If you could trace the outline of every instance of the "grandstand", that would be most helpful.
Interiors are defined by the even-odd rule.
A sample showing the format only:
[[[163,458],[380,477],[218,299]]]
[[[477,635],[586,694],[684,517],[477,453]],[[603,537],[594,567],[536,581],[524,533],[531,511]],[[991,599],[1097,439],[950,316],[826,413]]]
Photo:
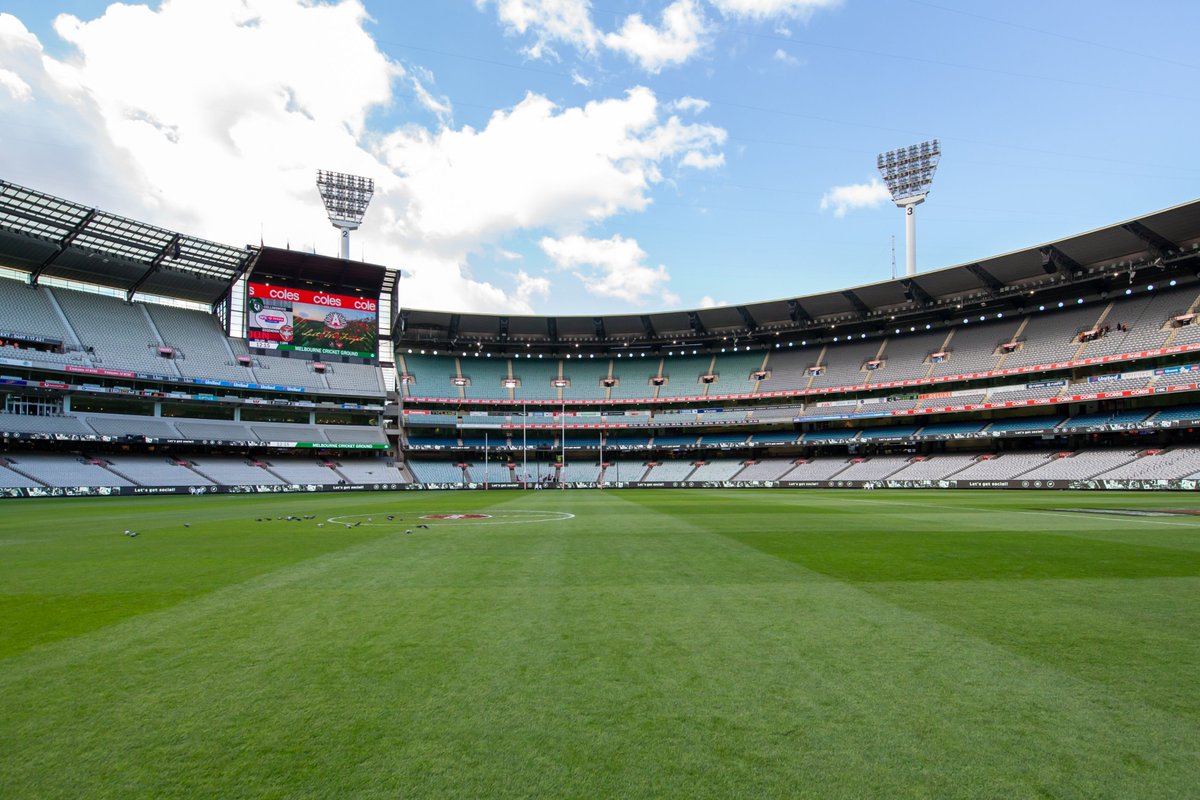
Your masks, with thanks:
[[[886,485],[911,483],[1079,485],[1126,481],[1193,481],[1200,410],[1200,325],[1192,324],[1200,299],[1200,201],[1012,254],[853,289],[721,309],[585,318],[454,315],[399,307],[394,274],[381,267],[264,248],[236,248],[165,231],[0,181],[0,397],[0,489],[102,487],[108,490],[321,486],[523,485],[518,470],[567,483]],[[287,300],[258,308],[245,297],[305,277],[326,275],[330,292],[377,301],[389,316],[374,351],[297,344],[274,333]],[[1046,248],[1068,256],[1053,263],[1074,266],[1047,271]]]

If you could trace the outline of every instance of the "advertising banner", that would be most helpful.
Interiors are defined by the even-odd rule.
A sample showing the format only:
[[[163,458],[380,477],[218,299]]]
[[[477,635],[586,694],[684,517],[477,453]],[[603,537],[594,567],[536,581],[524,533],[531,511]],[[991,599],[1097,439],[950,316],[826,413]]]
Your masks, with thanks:
[[[247,316],[248,342],[251,347],[267,350],[289,350],[325,355],[347,355],[365,358],[375,358],[378,344],[378,305],[375,299],[341,295],[332,293],[250,283],[248,287]]]

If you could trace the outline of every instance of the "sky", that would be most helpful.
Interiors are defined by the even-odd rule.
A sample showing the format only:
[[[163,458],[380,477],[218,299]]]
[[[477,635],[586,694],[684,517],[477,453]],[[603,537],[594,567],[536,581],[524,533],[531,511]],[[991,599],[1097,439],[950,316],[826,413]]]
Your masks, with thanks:
[[[402,271],[400,304],[434,310],[556,315],[646,312],[742,303],[828,291],[884,280],[904,268],[904,221],[874,169],[876,154],[937,137],[943,153],[928,201],[917,210],[918,270],[939,269],[1066,237],[1200,197],[1196,131],[1200,126],[1200,2],[1153,0],[1138,10],[1110,0],[344,0],[185,0],[116,4],[95,0],[7,0],[0,8],[0,178],[152,224],[233,245],[260,244],[335,255],[339,245],[314,185],[318,168],[371,177],[377,187],[361,229],[351,236],[351,257]]]

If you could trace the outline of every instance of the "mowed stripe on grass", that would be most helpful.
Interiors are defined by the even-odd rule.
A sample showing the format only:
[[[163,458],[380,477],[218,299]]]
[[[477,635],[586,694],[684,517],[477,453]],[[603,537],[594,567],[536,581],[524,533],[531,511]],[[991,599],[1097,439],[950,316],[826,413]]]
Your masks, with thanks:
[[[1195,532],[1104,520],[1105,538],[1088,539],[1086,524],[1064,536],[1050,517],[1014,532],[1015,511],[1042,503],[1040,494],[877,493],[861,504],[861,493],[652,491],[554,492],[345,496],[84,501],[8,504],[0,528],[2,551],[0,589],[24,620],[0,624],[12,647],[1,663],[0,780],[7,796],[241,796],[1120,797],[1181,796],[1197,781],[1196,555],[1170,543]],[[402,533],[416,514],[491,510],[559,510],[577,515],[564,523],[483,527],[463,525]],[[38,619],[60,631],[73,608],[86,615],[90,594],[106,598],[118,587],[159,600],[128,602],[122,613],[49,640],[37,638]],[[256,515],[378,513],[403,515],[395,530],[252,522]],[[133,514],[144,522],[137,541],[106,532]]]

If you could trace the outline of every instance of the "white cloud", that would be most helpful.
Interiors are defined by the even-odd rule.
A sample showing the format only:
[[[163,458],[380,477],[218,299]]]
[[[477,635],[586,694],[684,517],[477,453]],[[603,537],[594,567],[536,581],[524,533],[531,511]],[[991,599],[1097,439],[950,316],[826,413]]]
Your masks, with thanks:
[[[677,110],[683,112],[700,113],[708,109],[710,105],[709,101],[689,96],[685,96],[671,103],[670,106],[673,110]]]
[[[338,237],[326,219],[313,183],[317,166],[370,176],[376,180],[376,195],[352,246],[353,255],[404,269],[403,303],[452,310],[529,310],[530,301],[549,291],[549,281],[519,274],[488,281],[472,274],[472,258],[521,233],[576,233],[615,214],[640,211],[651,202],[650,192],[671,166],[717,158],[726,133],[715,126],[683,123],[664,109],[650,89],[636,88],[624,95],[564,109],[536,94],[494,114],[482,129],[449,127],[450,103],[429,93],[434,76],[418,68],[405,69],[382,54],[364,28],[367,14],[358,0],[319,4],[301,0],[164,0],[159,6],[113,5],[96,20],[59,17],[55,28],[75,50],[64,60],[53,59],[15,17],[0,13],[0,63],[30,90],[26,102],[0,87],[0,173],[8,179],[188,233],[230,243],[259,242],[260,225],[267,243],[333,253]],[[402,93],[442,117],[436,130],[414,125],[391,131],[367,130],[368,115],[395,102]]]
[[[699,151],[688,151],[680,162],[682,166],[687,166],[699,169],[709,169],[724,165],[725,159],[723,153],[703,153]]]
[[[726,306],[728,305],[728,301],[724,300],[715,300],[711,295],[704,295],[698,302],[697,307],[703,309]]]
[[[841,0],[709,0],[723,15],[758,20],[781,17],[793,18],[807,20],[817,11],[834,8],[840,5]]]
[[[380,154],[401,179],[395,191],[401,203],[394,233],[421,236],[427,243],[452,246],[492,239],[510,231],[543,227],[576,228],[621,212],[642,210],[651,202],[646,190],[662,179],[661,161],[694,150],[709,154],[726,139],[724,130],[705,125],[683,125],[675,116],[660,122],[656,97],[649,89],[635,88],[623,98],[590,102],[582,107],[561,109],[544,97],[531,94],[511,110],[495,112],[484,129],[443,129],[434,135],[423,129],[404,129],[385,138],[380,145]]]
[[[549,298],[551,286],[549,279],[542,277],[534,277],[522,270],[517,273],[517,286],[515,294],[519,302],[527,306],[531,305],[531,300],[535,295],[545,299]]]
[[[800,59],[779,48],[774,53],[772,57],[775,60],[790,66],[799,66],[801,63]]]
[[[876,177],[866,183],[852,184],[833,187],[821,198],[820,207],[822,211],[832,210],[836,217],[844,217],[847,211],[863,208],[875,208],[891,199],[886,186]]]
[[[15,73],[9,70],[0,68],[0,88],[4,89],[11,97],[14,101],[25,102],[32,98],[32,88],[19,76]]]
[[[589,88],[592,84],[592,80],[584,76],[574,69],[571,73],[571,80],[574,85],[578,85],[584,88]]]
[[[619,31],[605,35],[603,41],[608,48],[624,54],[649,72],[656,73],[669,66],[676,66],[686,62],[703,47],[708,26],[703,14],[695,0],[677,0],[663,10],[661,29],[647,24],[639,14],[633,14],[627,17]]]
[[[454,111],[448,97],[436,97],[427,89],[425,84],[434,82],[434,77],[429,70],[422,68],[414,68],[409,76],[415,97],[420,105],[435,115],[442,122],[448,121]]]
[[[526,49],[532,58],[541,58],[546,53],[548,44],[555,42],[567,43],[586,53],[594,52],[601,38],[592,21],[589,2],[585,0],[476,0],[476,6],[481,9],[495,4],[499,19],[511,33],[524,35],[532,33],[536,42]]]
[[[597,296],[621,299],[633,304],[642,304],[650,297],[658,297],[668,305],[678,304],[680,298],[666,288],[671,278],[665,266],[649,267],[643,263],[647,255],[634,239],[626,239],[618,235],[605,239],[590,239],[576,234],[559,239],[544,237],[539,244],[559,269],[571,269],[589,292]]]
[[[494,5],[499,20],[509,34],[527,36],[533,41],[522,50],[533,59],[558,59],[554,44],[567,44],[586,56],[594,56],[603,50],[622,54],[649,72],[656,73],[667,67],[684,63],[704,47],[708,26],[698,0],[675,0],[663,10],[659,27],[649,23],[638,13],[627,15],[615,31],[604,32],[593,22],[589,0],[476,0],[476,6],[482,10]]]

